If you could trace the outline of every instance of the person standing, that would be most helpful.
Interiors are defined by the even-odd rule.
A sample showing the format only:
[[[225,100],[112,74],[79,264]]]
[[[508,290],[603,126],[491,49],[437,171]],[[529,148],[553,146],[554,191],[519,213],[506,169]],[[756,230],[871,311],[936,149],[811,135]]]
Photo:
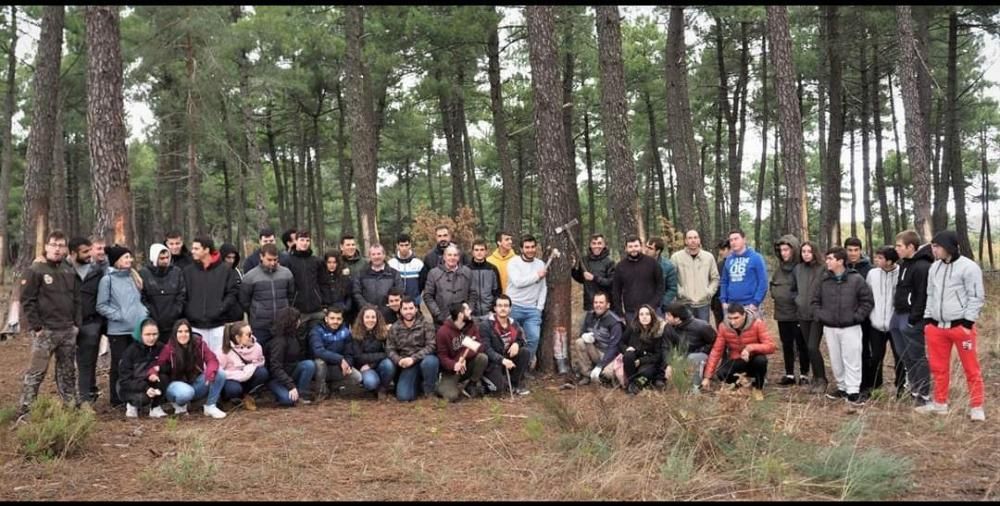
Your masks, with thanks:
[[[259,230],[259,240],[260,246],[251,253],[246,259],[243,264],[243,268],[242,272],[245,274],[251,272],[249,271],[261,264],[261,247],[267,244],[276,244],[275,232],[270,227],[266,227]]]
[[[324,267],[321,260],[312,254],[310,234],[308,230],[298,230],[296,235],[295,248],[290,254],[287,265],[293,276],[296,285],[295,294],[292,300],[292,304],[301,314],[304,324],[309,328],[323,319],[321,291],[327,280]]]
[[[340,260],[340,264],[346,275],[352,278],[356,277],[366,270],[368,266],[368,262],[360,253],[356,239],[353,235],[349,234],[343,234],[340,240],[340,249],[342,256]]]
[[[160,343],[165,344],[171,333],[175,322],[183,316],[187,293],[182,270],[178,267],[171,264],[171,256],[168,249],[163,244],[155,243],[149,247],[148,263],[139,272],[142,283],[141,293],[143,302],[148,310],[151,318],[156,321]]]
[[[685,234],[685,248],[674,253],[671,257],[671,261],[677,270],[678,286],[677,301],[686,305],[694,317],[710,324],[710,311],[711,303],[717,292],[720,279],[719,268],[712,254],[702,248],[699,233],[692,229]]]
[[[70,263],[75,271],[80,283],[81,325],[77,336],[76,359],[78,374],[78,393],[81,403],[95,403],[100,391],[97,386],[96,372],[101,336],[105,333],[106,321],[97,310],[97,299],[100,282],[105,273],[107,265],[103,239],[99,242],[78,236],[70,241],[69,248]],[[97,259],[98,245],[102,258]]]
[[[107,332],[110,348],[112,366],[109,375],[110,404],[115,409],[123,403],[117,391],[119,368],[117,367],[125,351],[133,340],[133,333],[136,326],[150,314],[142,302],[141,290],[143,285],[140,276],[132,270],[133,257],[129,249],[116,245],[106,249],[110,265],[105,275],[100,281],[97,300],[97,310],[107,319]]]
[[[295,282],[291,271],[286,267],[279,264],[277,247],[273,244],[265,244],[261,248],[259,265],[247,273],[239,287],[239,295],[240,305],[248,310],[250,327],[254,336],[263,348],[272,337],[272,327],[280,310],[290,305],[290,301],[295,298]]]
[[[815,317],[823,326],[832,367],[838,390],[826,394],[829,399],[846,398],[847,402],[857,406],[863,405],[865,400],[860,397],[860,390],[862,371],[862,336],[861,323],[867,319],[874,306],[874,301],[871,289],[857,271],[847,269],[846,264],[847,260],[846,249],[839,247],[833,247],[826,252],[825,263],[830,275],[822,280],[812,302]]]
[[[526,348],[530,355],[531,367],[534,367],[541,331],[542,315],[545,305],[547,293],[547,285],[545,279],[547,272],[545,264],[541,259],[536,258],[537,250],[537,241],[533,235],[524,235],[521,241],[521,254],[508,262],[508,284],[506,294],[511,298],[512,304],[511,318],[525,330]]]
[[[501,294],[499,270],[494,265],[486,261],[487,253],[487,242],[482,239],[476,239],[473,243],[473,251],[472,260],[467,266],[471,273],[470,296],[468,300],[473,312],[473,317],[479,318],[487,316],[491,313],[497,296]]]
[[[459,264],[460,253],[456,245],[450,245],[445,248],[444,257],[442,264],[432,269],[427,277],[423,294],[423,299],[433,319],[435,326],[442,326],[448,318],[448,313],[450,306],[456,302],[476,301],[480,296],[472,290],[472,272],[470,268]]]
[[[662,295],[662,300],[658,306],[653,306],[657,311],[657,315],[661,314],[665,309],[676,297],[678,290],[677,274],[676,269],[672,262],[666,258],[662,254],[665,249],[665,244],[662,238],[658,237],[653,237],[645,244],[645,253],[649,256],[657,260],[661,269],[664,279],[664,291]]]
[[[900,274],[893,300],[894,314],[891,325],[891,336],[903,357],[911,395],[917,407],[930,401],[930,376],[926,353],[924,329],[926,325],[924,314],[926,306],[928,272],[933,260],[931,244],[920,246],[920,238],[914,230],[907,230],[896,235],[895,248],[900,258]],[[903,392],[896,392],[899,397]]]
[[[777,322],[782,348],[785,374],[777,384],[784,386],[796,384],[796,378],[794,374],[796,355],[798,355],[800,370],[798,384],[805,385],[809,382],[808,378],[810,367],[808,349],[799,325],[798,308],[795,302],[797,286],[794,271],[799,262],[799,241],[794,235],[788,234],[780,238],[774,245],[775,255],[779,260],[778,268],[773,272],[770,283],[770,291],[774,304],[774,315]]]
[[[501,292],[506,293],[508,280],[507,267],[508,262],[516,256],[516,254],[513,249],[513,235],[505,231],[500,231],[495,234],[495,241],[497,248],[487,257],[487,261],[497,267],[500,276]]]
[[[192,255],[195,263],[184,268],[184,280],[188,293],[184,314],[192,327],[191,332],[200,335],[213,353],[217,356],[222,353],[222,348],[224,325],[227,321],[226,316],[234,305],[238,305],[238,289],[235,272],[224,263],[211,238],[200,235],[192,241]]]
[[[925,328],[928,360],[934,384],[933,401],[915,409],[920,413],[948,414],[951,349],[956,347],[966,378],[970,399],[969,417],[973,421],[985,421],[984,400],[984,385],[977,356],[978,328],[976,324],[985,300],[982,271],[978,265],[968,257],[961,254],[958,234],[950,229],[935,235],[931,243],[935,260],[928,274],[927,302],[923,317],[929,321]]]
[[[338,250],[329,250],[324,255],[323,262],[325,267],[324,272],[327,279],[326,284],[321,287],[323,308],[339,307],[344,311],[345,321],[351,315],[356,313],[354,306],[353,289],[353,281],[349,274],[345,274],[350,270],[340,268],[341,255]]]
[[[63,402],[68,405],[77,401],[75,357],[76,359],[76,339],[81,320],[81,311],[78,276],[71,267],[64,262],[64,252],[67,248],[67,238],[61,231],[53,231],[47,236],[44,248],[44,262],[32,263],[25,272],[21,285],[20,299],[32,340],[31,353],[27,370],[23,377],[22,391],[16,415],[19,419],[26,414],[36,397],[46,374],[53,353],[56,358],[56,382],[58,392]]]
[[[899,276],[898,255],[892,246],[884,246],[875,251],[875,267],[869,271],[866,281],[872,290],[874,299],[874,307],[869,317],[871,328],[869,339],[866,345],[870,351],[866,354],[871,360],[867,362],[863,361],[862,381],[861,388],[862,394],[867,397],[871,390],[880,388],[883,383],[883,361],[885,354],[887,341],[892,349],[895,366],[895,386],[897,392],[903,392],[905,381],[905,366],[891,339],[890,331],[893,314],[893,299]]]
[[[720,279],[719,283],[721,286],[721,273],[724,267],[725,262],[731,252],[728,238],[720,240],[716,245],[717,269],[720,274]],[[714,317],[714,325],[717,326],[723,322],[725,318],[725,311],[723,310],[720,298],[720,290],[716,290],[715,294],[712,297],[710,305],[711,310]]]
[[[416,302],[418,306],[421,304],[419,281],[420,273],[423,269],[423,261],[414,254],[412,248],[412,242],[409,234],[403,233],[398,236],[396,242],[396,255],[388,261],[388,265],[400,273],[404,287],[404,294],[409,296]]]
[[[825,262],[821,261],[816,251],[816,246],[812,243],[807,241],[802,243],[799,249],[801,262],[797,264],[793,272],[796,284],[796,291],[795,300],[800,328],[804,338],[812,372],[812,385],[809,392],[813,394],[822,394],[826,392],[828,383],[825,373],[824,361],[820,347],[823,333],[823,325],[815,319],[812,304],[812,299],[826,273]]]
[[[369,247],[369,263],[364,270],[357,274],[352,281],[352,291],[356,308],[362,308],[368,305],[374,305],[382,312],[386,307],[388,294],[391,289],[403,290],[403,282],[399,272],[386,264],[385,251],[381,244],[374,244]]]
[[[720,301],[724,309],[731,303],[740,303],[745,309],[756,313],[756,317],[762,320],[764,316],[761,306],[768,289],[768,278],[766,265],[762,256],[746,244],[745,233],[740,229],[735,229],[728,234],[732,253],[726,258],[721,276],[720,285]]]
[[[421,293],[423,293],[426,285],[426,281],[430,271],[444,262],[444,253],[446,248],[453,243],[450,229],[444,225],[439,225],[435,230],[436,246],[429,251],[423,258],[423,266],[418,279],[418,286]],[[461,265],[467,265],[469,262],[468,256],[463,253],[460,259]]]
[[[844,244],[847,254],[847,268],[856,271],[866,279],[873,266],[869,258],[863,252],[864,244],[858,237],[850,237],[844,240]]]
[[[170,252],[172,257],[171,264],[183,269],[193,264],[192,252],[189,252],[184,242],[182,234],[179,231],[173,230],[168,232],[165,236],[164,244]]]
[[[665,290],[664,285],[665,279],[662,269],[659,263],[651,257],[642,254],[642,243],[638,236],[629,236],[626,240],[626,256],[616,265],[612,286],[611,300],[615,303],[613,309],[616,314],[624,315],[626,321],[630,322],[635,319],[636,312],[643,304],[647,304],[656,309],[660,308]]]
[[[579,260],[575,263],[571,271],[572,279],[583,285],[583,306],[585,312],[593,310],[592,303],[594,294],[600,291],[611,293],[613,286],[615,263],[610,257],[610,252],[606,246],[605,237],[601,234],[595,234],[590,237],[588,256],[585,261],[586,269],[580,264]]]

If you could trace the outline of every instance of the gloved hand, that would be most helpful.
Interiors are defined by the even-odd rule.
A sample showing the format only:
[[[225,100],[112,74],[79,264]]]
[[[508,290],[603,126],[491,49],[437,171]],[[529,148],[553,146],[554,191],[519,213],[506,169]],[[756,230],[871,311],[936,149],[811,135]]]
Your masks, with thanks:
[[[602,369],[598,366],[591,371],[590,376],[591,380],[595,382],[599,380],[601,370]]]
[[[587,332],[580,335],[584,343],[586,343],[591,344],[595,342],[595,340],[594,336],[592,332]]]

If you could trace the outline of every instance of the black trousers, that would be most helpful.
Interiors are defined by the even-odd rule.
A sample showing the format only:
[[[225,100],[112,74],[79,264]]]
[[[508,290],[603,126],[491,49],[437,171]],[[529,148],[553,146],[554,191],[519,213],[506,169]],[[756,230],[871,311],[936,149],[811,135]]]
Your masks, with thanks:
[[[659,362],[650,363],[636,366],[637,356],[635,351],[626,351],[623,355],[623,364],[624,374],[626,378],[626,383],[629,384],[635,381],[641,376],[646,378],[649,384],[653,383],[662,372]]]
[[[78,373],[78,394],[81,402],[92,402],[96,400],[97,395],[96,368],[100,342],[102,322],[98,321],[82,325],[77,336],[77,346],[76,357]]]
[[[863,334],[862,365],[862,372],[861,391],[868,391],[879,388],[883,385],[883,363],[887,347],[887,342],[892,351],[895,370],[894,384],[897,392],[901,392],[905,384],[906,375],[905,366],[901,356],[897,351],[891,337],[891,333],[887,331],[883,332],[871,327],[867,333]]]
[[[118,406],[126,401],[119,396],[117,385],[119,377],[119,362],[124,354],[128,346],[133,339],[131,335],[108,335],[111,358],[111,365],[109,373],[109,380],[110,402],[112,406]]]
[[[806,343],[806,347],[812,369],[814,381],[826,381],[825,371],[825,367],[820,346],[822,335],[823,326],[820,322],[813,320],[804,320],[800,322],[800,327]]]
[[[512,359],[515,364],[514,368],[510,369],[510,383],[513,388],[519,388],[522,384],[524,374],[527,370],[530,363],[530,354],[523,350]],[[507,378],[503,364],[490,363],[485,372],[484,376],[498,388],[498,393],[505,393],[508,391]]]
[[[753,355],[749,362],[745,361],[741,359],[733,360],[724,359],[722,364],[716,372],[716,378],[727,383],[735,383],[737,379],[736,373],[748,373],[754,380],[753,388],[761,390],[766,377],[768,361],[766,355]]]
[[[810,361],[809,354],[803,334],[798,321],[779,321],[778,326],[779,334],[782,345],[782,350],[786,375],[793,376],[796,351],[800,362],[800,371],[802,376],[808,376],[810,369]]]
[[[147,382],[147,388],[151,387],[161,391],[161,395],[151,398],[147,396],[145,390],[136,392],[121,388],[119,385],[114,389],[121,400],[137,407],[148,405],[155,407],[162,405],[165,397],[165,387],[161,385],[161,382]]]

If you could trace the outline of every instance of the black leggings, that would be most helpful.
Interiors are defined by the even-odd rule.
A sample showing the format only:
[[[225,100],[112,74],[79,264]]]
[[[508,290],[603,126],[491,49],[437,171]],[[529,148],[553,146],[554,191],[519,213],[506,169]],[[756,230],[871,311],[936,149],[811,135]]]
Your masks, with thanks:
[[[716,378],[727,383],[735,383],[737,379],[736,373],[749,373],[754,380],[753,388],[761,390],[766,376],[768,362],[766,355],[754,355],[749,362],[740,359],[734,360],[725,360],[716,372]]]
[[[902,392],[905,383],[906,373],[902,358],[896,350],[889,331],[883,332],[872,328],[863,338],[863,364],[861,390],[865,391],[880,388],[883,383],[883,362],[888,342],[893,354],[895,375],[894,382],[897,392]]]
[[[786,375],[793,376],[794,372],[795,352],[798,351],[800,366],[800,371],[802,376],[808,376],[810,369],[810,359],[805,339],[802,332],[798,321],[779,321],[778,324],[779,335],[781,340],[785,371]]]
[[[819,322],[814,320],[808,320],[804,321],[800,321],[800,327],[806,343],[806,347],[811,365],[814,381],[826,381],[825,368],[820,345],[822,338],[823,325]]]
[[[654,362],[637,366],[635,363],[637,359],[637,354],[633,351],[628,351],[623,354],[623,364],[624,374],[626,378],[626,383],[629,384],[637,380],[640,376],[645,377],[650,384],[656,379],[660,372],[659,361]]]

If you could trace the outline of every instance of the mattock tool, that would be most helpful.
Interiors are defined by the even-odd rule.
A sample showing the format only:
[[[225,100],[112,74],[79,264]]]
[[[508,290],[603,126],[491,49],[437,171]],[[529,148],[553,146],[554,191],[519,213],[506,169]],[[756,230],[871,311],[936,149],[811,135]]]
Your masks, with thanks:
[[[578,263],[584,272],[589,272],[586,266],[578,255],[579,251],[579,248],[572,233],[569,233],[569,229],[580,224],[577,218],[573,218],[572,220],[562,225],[555,228],[556,235],[566,232],[573,247],[573,252],[572,256],[577,264]]]

